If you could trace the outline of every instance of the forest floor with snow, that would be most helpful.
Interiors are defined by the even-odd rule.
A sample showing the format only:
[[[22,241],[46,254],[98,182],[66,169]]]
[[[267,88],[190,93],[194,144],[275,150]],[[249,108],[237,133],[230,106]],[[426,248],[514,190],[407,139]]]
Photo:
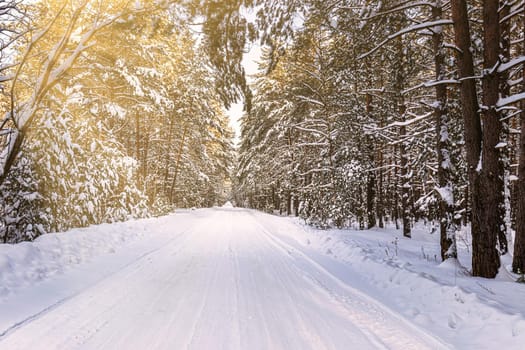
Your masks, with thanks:
[[[440,349],[521,349],[525,341],[525,285],[514,282],[513,277],[503,269],[496,280],[469,277],[470,252],[468,235],[464,232],[459,243],[459,264],[451,262],[441,263],[439,257],[439,235],[423,225],[417,226],[410,240],[393,228],[368,230],[318,230],[305,225],[298,218],[286,218],[233,207],[195,210],[181,210],[169,216],[94,226],[58,234],[47,234],[33,241],[12,245],[0,244],[0,349],[142,349],[146,348],[165,349],[181,348],[204,349]]]

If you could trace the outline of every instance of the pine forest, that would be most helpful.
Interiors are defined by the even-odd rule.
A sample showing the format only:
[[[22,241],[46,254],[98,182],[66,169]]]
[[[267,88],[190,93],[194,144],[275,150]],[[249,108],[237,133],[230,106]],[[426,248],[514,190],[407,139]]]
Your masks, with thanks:
[[[466,227],[471,231],[472,275],[494,279],[500,269],[502,256],[512,255],[512,271],[519,275],[525,271],[525,133],[525,17],[523,0],[423,0],[222,0],[114,0],[1,0],[0,5],[0,108],[0,242],[7,243],[31,241],[43,234],[92,225],[167,214],[178,208],[214,207],[230,200],[236,205],[286,216],[297,216],[316,228],[382,228],[392,224],[409,238],[416,223],[428,224],[440,238],[441,260],[457,258],[456,233]],[[260,47],[257,74],[246,74],[242,61],[253,46]],[[230,106],[243,102],[238,145],[228,115]]]

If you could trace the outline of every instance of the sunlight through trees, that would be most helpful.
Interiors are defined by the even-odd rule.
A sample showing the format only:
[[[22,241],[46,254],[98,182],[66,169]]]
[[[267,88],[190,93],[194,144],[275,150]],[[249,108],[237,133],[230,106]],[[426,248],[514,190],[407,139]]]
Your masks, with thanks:
[[[31,239],[43,233],[91,224],[166,213],[174,208],[210,206],[234,199],[238,205],[304,218],[307,223],[324,228],[354,226],[362,229],[393,224],[409,239],[416,221],[429,222],[440,235],[442,259],[457,258],[455,231],[466,225],[472,227],[473,275],[494,278],[501,266],[501,255],[513,254],[513,272],[522,272],[525,265],[525,166],[523,129],[524,2],[489,0],[482,2],[451,1],[285,0],[189,0],[179,1],[143,0],[5,1],[0,1],[0,73],[2,117],[0,127],[0,238],[4,243]],[[241,144],[236,155],[225,109],[243,100]],[[253,42],[263,47],[259,72],[249,85],[241,61]]]

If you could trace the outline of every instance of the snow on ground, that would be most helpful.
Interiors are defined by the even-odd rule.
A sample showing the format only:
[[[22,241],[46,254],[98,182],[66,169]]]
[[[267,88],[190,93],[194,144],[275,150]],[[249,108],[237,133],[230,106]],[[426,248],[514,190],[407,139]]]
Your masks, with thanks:
[[[525,339],[525,285],[514,282],[514,276],[502,269],[496,280],[470,277],[468,270],[471,266],[469,238],[463,231],[458,242],[459,250],[459,262],[450,260],[442,263],[440,258],[439,233],[430,234],[431,228],[420,225],[415,228],[411,239],[404,238],[401,231],[394,228],[366,230],[317,230],[303,224],[297,219],[289,219],[287,226],[276,220],[273,229],[276,234],[307,254],[315,257],[329,271],[346,283],[382,302],[420,327],[430,331],[457,349],[522,349]],[[302,231],[294,229],[293,237],[288,233],[297,225],[303,227]],[[504,257],[503,264],[509,266],[510,258]]]
[[[163,218],[135,220],[119,223],[98,225],[85,228],[74,229],[65,233],[47,234],[39,237],[33,242],[25,242],[14,245],[0,244],[0,349],[4,349],[1,344],[1,339],[6,333],[80,293],[86,288],[110,276],[134,261],[165,244],[167,240],[160,234],[173,231],[171,224],[172,216],[167,216]],[[187,222],[188,215],[180,212],[177,216],[177,225],[181,233],[193,222],[194,218]],[[152,236],[150,232],[152,224],[159,234]]]
[[[139,237],[142,233],[134,221],[112,225],[106,224],[92,227],[87,229],[75,229],[65,234],[47,234],[39,237],[33,242],[24,242],[16,245],[0,244],[0,300],[4,299],[17,290],[56,275],[62,274],[70,267],[87,261],[101,254],[114,252],[116,248]]]
[[[90,261],[99,256],[113,253],[120,247],[143,237],[153,222],[160,228],[165,224],[166,218],[152,219],[132,220],[120,223],[95,225],[88,228],[74,229],[65,233],[47,234],[39,237],[33,242],[23,242],[15,245],[5,244],[0,244],[0,302],[19,290],[54,276],[63,274],[73,266]]]
[[[45,235],[33,242],[14,245],[0,245],[0,349],[76,349],[150,348],[161,349],[185,348],[198,349],[432,349],[447,348],[470,349],[520,349],[525,342],[525,286],[514,282],[504,273],[496,280],[467,277],[469,256],[467,239],[460,246],[460,261],[463,265],[439,262],[438,236],[426,233],[424,226],[415,231],[413,240],[407,239],[394,229],[365,231],[341,230],[317,230],[304,225],[297,219],[280,217],[226,206],[221,208],[181,211],[166,217],[95,226],[66,233]]]

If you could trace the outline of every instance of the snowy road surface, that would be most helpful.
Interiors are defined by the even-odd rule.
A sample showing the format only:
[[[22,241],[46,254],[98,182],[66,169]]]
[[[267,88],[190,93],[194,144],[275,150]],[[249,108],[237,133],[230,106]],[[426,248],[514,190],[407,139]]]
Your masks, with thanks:
[[[298,247],[274,234],[271,216],[246,210],[217,208],[186,212],[185,221],[176,215],[164,218],[161,225],[151,220],[151,239],[146,236],[133,244],[136,256],[130,258],[130,251],[116,251],[112,261],[118,261],[119,254],[130,261],[104,277],[90,283],[77,292],[4,329],[0,329],[0,349],[288,349],[434,349],[447,348],[438,339],[418,328],[406,319],[336,278]],[[150,240],[159,243],[152,249]],[[149,245],[141,251],[140,245]],[[75,275],[74,268],[68,275]]]

